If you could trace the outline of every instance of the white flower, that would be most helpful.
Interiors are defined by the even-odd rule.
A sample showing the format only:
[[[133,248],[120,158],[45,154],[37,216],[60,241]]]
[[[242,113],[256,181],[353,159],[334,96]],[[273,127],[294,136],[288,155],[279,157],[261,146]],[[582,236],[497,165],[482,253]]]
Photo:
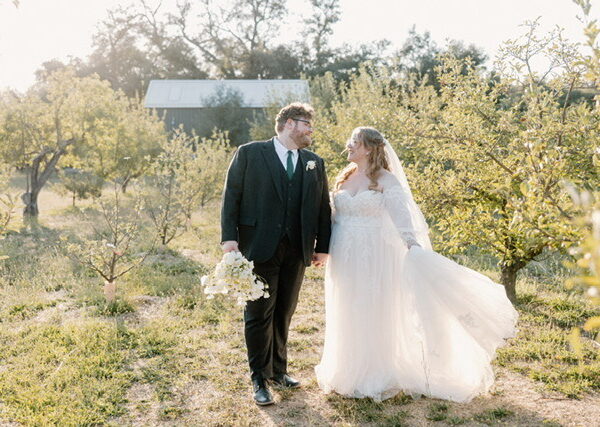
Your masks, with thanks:
[[[316,166],[316,162],[312,160],[309,160],[306,165],[306,171],[314,169]]]
[[[229,252],[224,254],[222,260],[215,266],[214,273],[201,277],[201,284],[208,299],[212,299],[217,294],[229,295],[231,299],[235,300],[238,305],[245,306],[247,301],[252,301],[263,297],[268,298],[267,285],[254,275],[253,270],[253,262],[246,260],[240,252]]]
[[[599,296],[600,294],[600,292],[597,287],[595,287],[591,286],[587,291],[587,295],[592,298],[595,298]]]

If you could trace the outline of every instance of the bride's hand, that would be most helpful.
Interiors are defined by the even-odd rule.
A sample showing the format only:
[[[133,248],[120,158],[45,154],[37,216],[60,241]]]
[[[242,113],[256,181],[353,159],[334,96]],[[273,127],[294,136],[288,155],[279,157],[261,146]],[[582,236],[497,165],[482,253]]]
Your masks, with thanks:
[[[312,265],[316,267],[323,267],[327,264],[328,254],[324,253],[314,253],[312,259]]]

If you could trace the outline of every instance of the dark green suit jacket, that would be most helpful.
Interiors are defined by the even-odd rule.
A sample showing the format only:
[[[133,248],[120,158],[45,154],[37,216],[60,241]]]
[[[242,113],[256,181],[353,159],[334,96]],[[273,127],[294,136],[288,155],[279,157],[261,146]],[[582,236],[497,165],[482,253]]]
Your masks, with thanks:
[[[236,240],[240,249],[247,259],[258,263],[268,261],[274,254],[282,234],[282,224],[284,220],[284,209],[281,173],[283,166],[275,150],[273,139],[266,141],[252,142],[239,146],[229,167],[223,197],[221,216],[221,241]],[[327,179],[322,158],[307,150],[300,149],[297,167],[303,167],[301,218],[302,248],[304,264],[309,266],[314,252],[328,253],[331,230],[331,212]]]

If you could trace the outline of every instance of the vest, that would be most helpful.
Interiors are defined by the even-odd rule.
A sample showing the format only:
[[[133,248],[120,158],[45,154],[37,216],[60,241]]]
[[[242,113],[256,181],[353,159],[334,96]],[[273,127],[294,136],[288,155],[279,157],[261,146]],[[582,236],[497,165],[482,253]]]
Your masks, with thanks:
[[[303,176],[302,163],[299,158],[292,178],[293,179],[289,180],[284,169],[280,167],[283,191],[282,195],[283,197],[284,215],[282,233],[281,237],[287,236],[290,241],[291,245],[300,248],[302,247],[301,232],[301,215],[302,193],[302,184]]]

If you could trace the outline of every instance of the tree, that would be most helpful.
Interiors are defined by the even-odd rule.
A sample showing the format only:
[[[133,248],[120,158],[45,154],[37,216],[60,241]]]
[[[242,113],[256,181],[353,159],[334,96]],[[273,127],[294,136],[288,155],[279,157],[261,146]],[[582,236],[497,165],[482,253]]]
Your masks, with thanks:
[[[37,84],[23,96],[13,92],[4,93],[1,98],[2,104],[0,111],[0,154],[11,166],[24,168],[27,174],[26,192],[21,196],[25,206],[24,213],[28,218],[37,217],[39,212],[38,201],[39,193],[64,157],[73,166],[88,164],[92,159],[101,171],[108,171],[104,176],[121,176],[125,185],[131,177],[139,173],[140,165],[128,165],[123,157],[136,155],[142,151],[146,157],[148,144],[158,144],[158,139],[164,135],[163,126],[159,119],[144,111],[142,107],[131,104],[122,93],[113,91],[108,84],[95,77],[77,78],[72,68],[53,73],[44,81]]]
[[[107,303],[114,303],[116,298],[116,288],[118,279],[140,265],[151,250],[146,251],[135,260],[131,253],[132,246],[140,241],[142,203],[139,197],[134,199],[133,206],[129,207],[125,204],[117,183],[112,186],[112,194],[99,202],[100,219],[88,217],[88,225],[87,230],[93,230],[76,242],[67,242],[66,249],[69,256],[104,279],[104,292]]]
[[[178,3],[178,12],[170,15],[170,23],[177,28],[181,36],[211,68],[210,74],[223,78],[264,78],[265,63],[259,59],[270,50],[270,43],[277,33],[279,23],[286,13],[285,0],[233,0],[218,4],[210,0],[203,0],[193,3],[188,0]],[[194,33],[191,29],[192,25],[199,30]]]
[[[73,165],[92,171],[98,176],[107,181],[113,181],[119,183],[122,191],[126,192],[128,186],[131,181],[140,177],[144,174],[154,157],[159,154],[161,144],[167,137],[163,122],[155,112],[145,109],[139,100],[128,100],[122,93],[114,92],[115,96],[112,107],[114,116],[102,128],[97,127],[98,136],[95,142],[81,147],[70,160]]]
[[[325,159],[331,179],[345,166],[346,160],[343,152],[347,141],[356,126],[374,126],[379,130],[391,141],[403,141],[405,131],[403,123],[405,115],[401,114],[400,95],[399,86],[394,80],[390,70],[367,63],[362,65],[357,72],[352,75],[347,85],[343,82],[337,83],[337,90],[334,90],[335,80],[331,74],[311,81],[311,94],[315,105],[321,105],[315,123],[315,129],[313,137],[316,152]],[[402,159],[404,150],[398,154]]]
[[[96,32],[92,36],[92,53],[85,59],[71,57],[66,63],[55,59],[44,62],[36,72],[37,82],[42,82],[55,71],[73,68],[78,77],[97,75],[103,80],[109,81],[113,90],[122,90],[129,98],[138,98],[144,95],[151,79],[171,78],[188,79],[192,78],[203,79],[209,76],[202,68],[202,64],[189,45],[179,36],[172,34],[164,17],[160,15],[160,7],[152,8],[145,0],[140,0],[139,5],[124,7],[120,6],[108,11],[108,16],[98,24]]]
[[[215,129],[228,132],[228,137],[233,145],[237,145],[248,142],[250,125],[249,121],[252,113],[250,109],[245,108],[244,98],[240,92],[233,89],[229,89],[224,86],[219,86],[211,96],[204,100],[205,108],[202,118],[202,122],[198,132],[201,137],[209,137],[214,133]]]
[[[69,195],[72,199],[72,206],[75,207],[76,199],[87,199],[91,197],[97,198],[101,196],[102,191],[102,187],[104,183],[103,179],[91,172],[73,168],[64,168],[57,173],[60,180],[55,186],[60,194]]]
[[[437,77],[442,86],[438,97],[434,90],[423,85],[404,98],[410,126],[407,130],[408,142],[418,147],[423,156],[422,161],[414,165],[414,170],[422,178],[416,181],[416,189],[427,213],[432,216],[446,248],[454,252],[472,244],[500,259],[501,280],[511,300],[516,298],[515,284],[518,271],[548,249],[564,250],[578,240],[578,230],[569,223],[578,210],[560,186],[564,179],[585,186],[597,181],[599,170],[592,165],[593,152],[597,149],[590,141],[597,141],[599,116],[585,104],[559,103],[560,94],[569,92],[583,76],[573,47],[556,32],[540,38],[536,33],[537,23],[529,23],[529,31],[523,38],[509,42],[504,49],[504,80],[499,83],[491,81],[476,68],[455,58],[446,57],[437,69]],[[546,56],[553,71],[560,63],[561,73],[538,74],[532,71],[531,62],[535,57],[533,53]],[[553,77],[546,82],[544,75]],[[524,75],[518,70],[528,70]]]
[[[72,109],[75,103],[72,97],[74,92],[83,87],[87,82],[83,82],[79,88],[63,86],[67,81],[75,83],[66,75],[64,79],[58,78],[50,83],[46,88],[34,90],[22,97],[13,92],[3,95],[3,116],[0,122],[4,128],[2,133],[5,159],[13,161],[16,167],[25,167],[27,174],[27,187],[22,199],[25,205],[24,216],[35,217],[39,212],[37,202],[39,192],[46,183],[60,159],[74,142],[82,139],[85,128],[82,123],[77,123],[81,116],[74,116]]]
[[[93,37],[93,51],[81,69],[85,75],[96,73],[102,78],[110,81],[114,90],[121,89],[130,97],[138,97],[143,96],[151,79],[166,78],[207,78],[207,73],[200,68],[201,64],[189,45],[185,43],[181,37],[170,34],[166,23],[161,20],[160,7],[153,8],[147,2],[142,0],[139,7],[118,7],[108,12],[108,17],[102,21]]]
[[[441,64],[441,58],[445,55],[450,55],[458,59],[463,60],[470,58],[470,63],[474,66],[482,65],[486,61],[487,57],[484,52],[473,44],[466,46],[462,41],[452,40],[448,41],[445,47],[441,48],[432,40],[430,32],[426,31],[421,34],[417,32],[414,26],[409,31],[408,37],[403,45],[394,55],[392,60],[396,68],[402,75],[406,77],[413,74],[433,85],[436,89],[440,89],[440,84],[436,77],[435,68]],[[466,72],[465,68],[462,73]]]
[[[312,63],[312,68],[323,69],[328,61],[333,52],[329,47],[329,36],[333,34],[333,25],[340,20],[341,12],[339,4],[339,0],[309,0],[313,10],[312,15],[305,20],[305,28],[301,34],[306,41],[305,48],[305,63]]]
[[[118,7],[108,11],[108,17],[98,25],[97,30],[92,39],[93,50],[87,61],[81,68],[85,75],[96,73],[102,78],[109,81],[113,89],[121,89],[129,96],[142,96],[150,80],[156,74],[156,67],[152,59],[139,43],[138,29],[139,23],[138,17],[128,9]]]
[[[441,85],[439,91],[427,82],[398,78],[390,69],[364,66],[339,90],[323,120],[318,119],[314,137],[316,151],[327,160],[330,173],[334,173],[346,163],[341,151],[353,128],[360,125],[371,125],[382,131],[403,160],[414,193],[434,231],[434,244],[448,253],[456,253],[471,245],[499,259],[501,281],[511,299],[515,299],[515,284],[518,271],[546,250],[565,250],[577,241],[580,231],[570,221],[578,211],[559,183],[569,180],[587,188],[599,179],[600,172],[593,162],[599,134],[599,114],[586,103],[568,103],[568,92],[582,77],[582,71],[571,45],[554,34],[550,34],[556,42],[539,51],[563,62],[562,70],[544,80],[533,74],[522,78],[521,83],[507,75],[492,80],[481,67],[475,67],[469,59],[461,60],[447,55],[436,70],[436,77]],[[511,46],[507,54],[527,42],[534,52],[539,39],[527,37]],[[567,102],[558,102],[564,94]]]
[[[144,192],[146,203],[146,209],[162,244],[166,245],[173,239],[182,233],[185,225],[189,225],[192,214],[199,206],[203,207],[218,194],[222,184],[223,175],[230,157],[229,143],[225,134],[214,134],[213,138],[200,140],[188,136],[180,129],[174,133],[172,138],[163,144],[163,151],[154,161],[151,167]]]
[[[12,219],[16,202],[15,197],[10,193],[9,188],[10,168],[6,165],[0,164],[0,239],[1,239]],[[0,260],[2,257],[0,254]]]
[[[575,203],[582,208],[583,214],[575,219],[576,223],[584,227],[584,237],[576,247],[571,248],[570,253],[575,256],[577,261],[570,265],[576,276],[568,279],[566,283],[568,288],[578,287],[584,290],[586,295],[593,305],[600,306],[600,189],[597,181],[596,186],[588,190],[578,191],[574,186],[566,184]],[[585,26],[586,43],[590,52],[584,59],[586,78],[595,83],[597,89],[595,109],[600,116],[600,76],[600,47],[597,40],[600,33],[596,20],[590,20],[591,1],[587,0],[573,0],[583,12]],[[583,326],[584,331],[595,335],[597,341],[600,333],[600,316],[594,316],[587,320]],[[581,333],[579,329],[574,329],[571,339],[571,345],[581,358],[582,352],[582,344],[579,338]],[[600,169],[600,149],[596,148],[596,152],[593,155],[594,165]],[[594,146],[600,147],[600,141],[596,140]]]
[[[198,187],[196,181],[188,180],[184,191],[193,203],[189,204],[186,214],[190,220],[194,208],[198,206],[204,207],[210,202],[220,197],[227,168],[231,160],[231,146],[227,131],[217,131],[209,138],[203,138],[197,143],[194,169],[198,172],[197,181],[203,184]]]

